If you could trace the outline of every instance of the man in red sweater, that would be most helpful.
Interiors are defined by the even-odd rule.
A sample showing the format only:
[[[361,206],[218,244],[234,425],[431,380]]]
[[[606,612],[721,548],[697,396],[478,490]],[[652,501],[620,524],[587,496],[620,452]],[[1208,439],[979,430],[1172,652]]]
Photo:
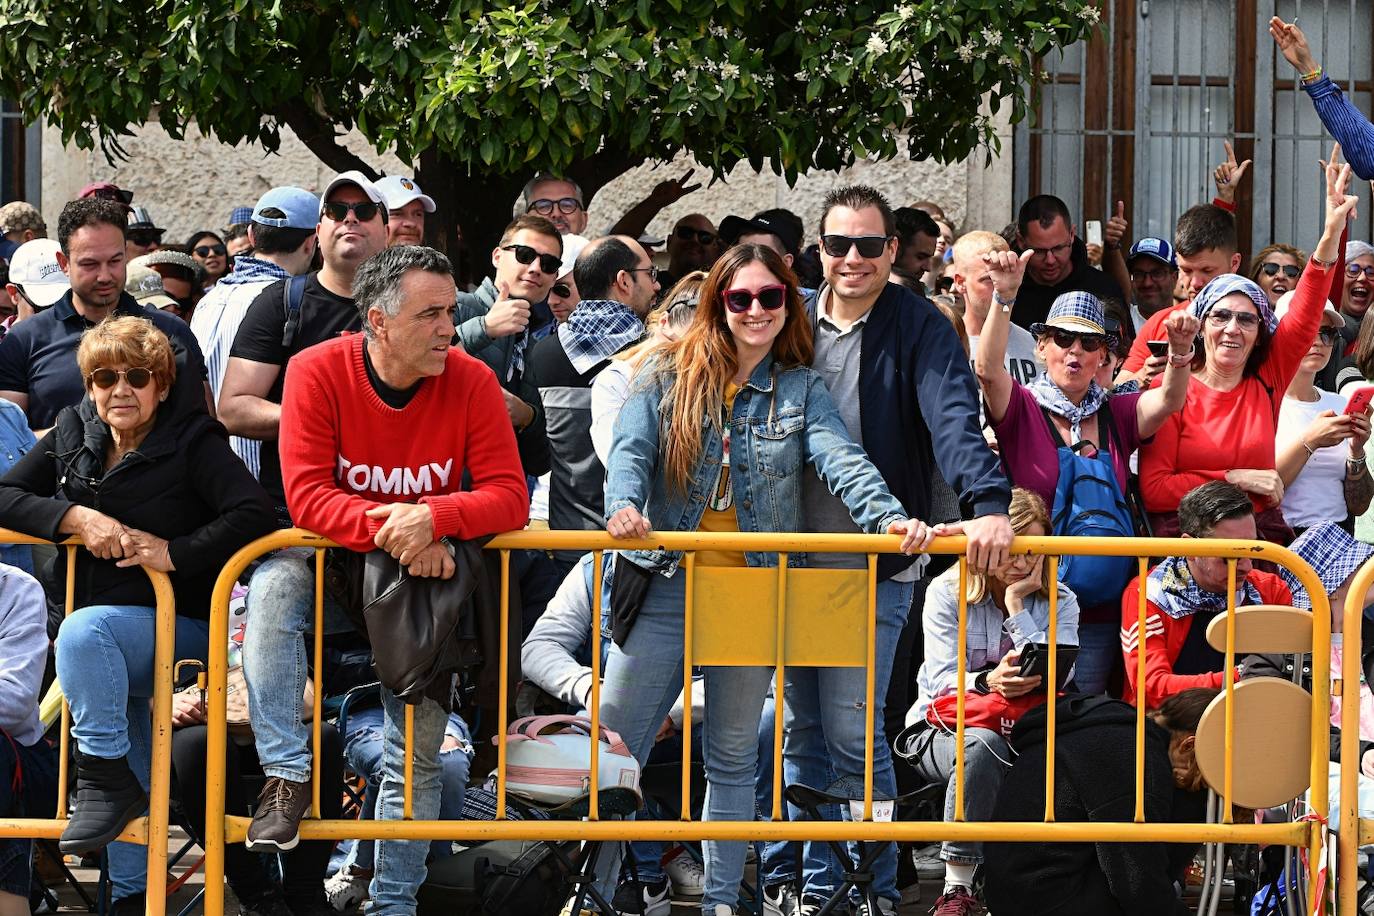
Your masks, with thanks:
[[[1147,708],[1158,708],[1168,697],[1194,687],[1223,687],[1224,654],[1210,647],[1205,637],[1210,620],[1227,612],[1227,559],[1211,557],[1170,557],[1153,568],[1146,578],[1145,701]],[[1253,506],[1248,494],[1231,483],[1213,480],[1190,491],[1180,502],[1179,517],[1182,536],[1196,538],[1253,539],[1257,537]],[[1237,559],[1235,606],[1292,603],[1291,591],[1279,576],[1253,569],[1251,559]],[[1139,612],[1139,576],[1128,585],[1123,595],[1121,639],[1127,676],[1126,700],[1134,704],[1137,699]]]
[[[529,500],[514,435],[496,377],[485,365],[451,345],[456,294],[450,261],[438,251],[414,245],[383,250],[359,267],[352,288],[364,331],[318,344],[295,357],[288,366],[282,406],[280,448],[287,505],[295,522],[354,551],[386,550],[417,576],[452,577],[456,564],[443,538],[466,540],[525,526]],[[269,778],[248,836],[250,849],[291,849],[299,839],[299,822],[309,804],[309,752],[299,711],[306,666],[297,663],[302,634],[313,617],[310,569],[296,557],[278,557],[255,573],[253,588],[268,565],[289,564],[290,576],[273,574],[270,587],[279,591],[279,619],[262,624],[282,636],[280,657],[254,666],[271,678],[282,703],[252,710],[259,755]],[[378,845],[371,895],[375,913],[415,913],[415,892],[424,878],[428,842],[384,841]],[[428,698],[414,708],[414,817],[436,819],[440,800],[439,752],[447,716],[441,705]],[[377,817],[402,817],[405,749],[403,702],[383,688],[385,747]]]

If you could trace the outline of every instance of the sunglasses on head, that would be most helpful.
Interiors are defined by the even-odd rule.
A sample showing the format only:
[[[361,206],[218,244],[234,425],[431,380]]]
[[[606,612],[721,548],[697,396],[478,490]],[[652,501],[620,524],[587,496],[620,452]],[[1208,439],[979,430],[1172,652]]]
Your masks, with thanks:
[[[161,232],[146,230],[134,230],[127,233],[128,240],[139,246],[144,247],[160,243],[162,236]]]
[[[1261,269],[1264,275],[1268,277],[1276,277],[1281,270],[1286,278],[1293,279],[1297,279],[1301,273],[1301,268],[1295,265],[1285,265],[1273,262],[1266,262],[1261,265]]]
[[[1334,327],[1321,327],[1318,332],[1318,341],[1327,346],[1334,346],[1341,337],[1341,329]]]
[[[342,222],[346,220],[350,211],[355,215],[359,222],[367,222],[374,218],[380,211],[380,205],[370,201],[351,203],[333,201],[322,204],[322,214],[335,222]]]
[[[539,264],[539,268],[543,273],[556,276],[561,273],[562,260],[559,256],[541,253],[532,247],[518,244],[511,244],[500,247],[504,251],[511,251],[519,264],[528,265],[534,263],[537,257]]]
[[[556,208],[560,214],[569,215],[583,209],[582,203],[575,198],[566,197],[557,200],[547,199],[539,199],[531,202],[527,212],[533,211],[540,215],[547,216],[551,215]]]
[[[846,257],[852,248],[857,247],[859,255],[867,260],[882,256],[892,236],[854,236],[829,234],[821,236],[822,247],[826,254],[832,257]]]
[[[1074,332],[1061,330],[1054,330],[1049,334],[1055,345],[1063,349],[1070,349],[1076,340],[1081,341],[1081,345],[1084,352],[1095,352],[1107,344],[1105,336],[1099,334]]]
[[[1207,313],[1207,321],[1215,327],[1223,327],[1227,325],[1234,319],[1242,329],[1253,329],[1259,326],[1260,315],[1248,312],[1238,312],[1225,308],[1215,308]]]
[[[727,289],[721,295],[727,309],[733,313],[743,313],[748,311],[756,299],[764,310],[773,311],[783,307],[786,300],[786,286],[779,284],[770,284],[755,290],[740,288]]]
[[[222,244],[214,245],[201,245],[197,246],[193,249],[193,253],[199,257],[203,258],[207,258],[211,256],[226,256],[227,252],[226,246]]]
[[[713,245],[718,239],[718,235],[711,231],[695,229],[688,226],[679,226],[674,233],[677,239],[681,241],[688,242],[695,240],[704,246]]]
[[[149,384],[153,376],[149,369],[140,367],[123,370],[117,370],[109,368],[100,368],[93,371],[88,377],[88,381],[97,388],[108,389],[117,384],[119,378],[123,377],[130,387],[136,389],[143,389]]]
[[[1369,265],[1362,267],[1358,264],[1350,263],[1346,265],[1346,273],[1349,278],[1358,278],[1362,272],[1366,279],[1374,280],[1374,265]]]

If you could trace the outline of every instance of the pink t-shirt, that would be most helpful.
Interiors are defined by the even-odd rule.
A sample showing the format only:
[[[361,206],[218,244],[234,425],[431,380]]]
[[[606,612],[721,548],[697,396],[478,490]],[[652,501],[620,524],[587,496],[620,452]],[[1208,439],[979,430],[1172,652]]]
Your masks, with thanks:
[[[1007,410],[1001,422],[993,425],[1005,469],[1013,485],[1029,489],[1040,495],[1051,513],[1059,474],[1057,443],[1039,404],[1025,386],[1014,380]],[[1094,443],[1109,450],[1113,467],[1123,494],[1127,492],[1129,477],[1128,458],[1141,444],[1137,421],[1137,402],[1140,396],[1139,392],[1110,396],[1107,402],[1115,425],[1115,434],[1109,444],[1103,421],[1099,420],[1101,442]]]

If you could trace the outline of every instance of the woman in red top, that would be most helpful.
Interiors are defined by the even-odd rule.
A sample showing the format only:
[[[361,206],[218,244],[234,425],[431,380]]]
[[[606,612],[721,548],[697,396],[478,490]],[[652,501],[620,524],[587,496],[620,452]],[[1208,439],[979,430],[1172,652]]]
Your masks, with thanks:
[[[1327,193],[1325,231],[1299,281],[1290,310],[1278,321],[1265,294],[1254,282],[1233,273],[1214,278],[1195,298],[1191,312],[1204,323],[1196,350],[1184,409],[1166,419],[1153,440],[1141,449],[1140,476],[1142,494],[1156,536],[1175,536],[1178,532],[1177,505],[1184,494],[1210,480],[1227,480],[1248,493],[1254,505],[1259,536],[1285,544],[1292,536],[1279,508],[1284,491],[1275,460],[1275,428],[1283,395],[1318,330],[1342,231],[1353,215],[1357,197],[1347,195],[1351,172],[1349,165],[1336,165],[1334,155],[1326,170]]]

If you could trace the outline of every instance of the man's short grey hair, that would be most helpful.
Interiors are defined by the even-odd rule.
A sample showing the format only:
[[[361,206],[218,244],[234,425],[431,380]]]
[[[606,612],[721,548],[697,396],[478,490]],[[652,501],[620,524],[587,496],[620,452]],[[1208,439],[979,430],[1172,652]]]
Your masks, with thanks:
[[[571,184],[574,189],[576,200],[585,207],[586,203],[580,185],[572,179],[550,173],[538,173],[526,183],[512,213],[514,218],[528,212],[533,201],[532,194],[534,187],[541,182],[550,181],[559,181]]]
[[[355,304],[361,318],[363,330],[369,340],[374,336],[366,317],[370,309],[377,308],[390,318],[398,315],[401,307],[401,282],[406,273],[417,270],[453,277],[452,262],[442,253],[429,247],[408,245],[387,248],[365,261],[356,272],[352,288]]]

